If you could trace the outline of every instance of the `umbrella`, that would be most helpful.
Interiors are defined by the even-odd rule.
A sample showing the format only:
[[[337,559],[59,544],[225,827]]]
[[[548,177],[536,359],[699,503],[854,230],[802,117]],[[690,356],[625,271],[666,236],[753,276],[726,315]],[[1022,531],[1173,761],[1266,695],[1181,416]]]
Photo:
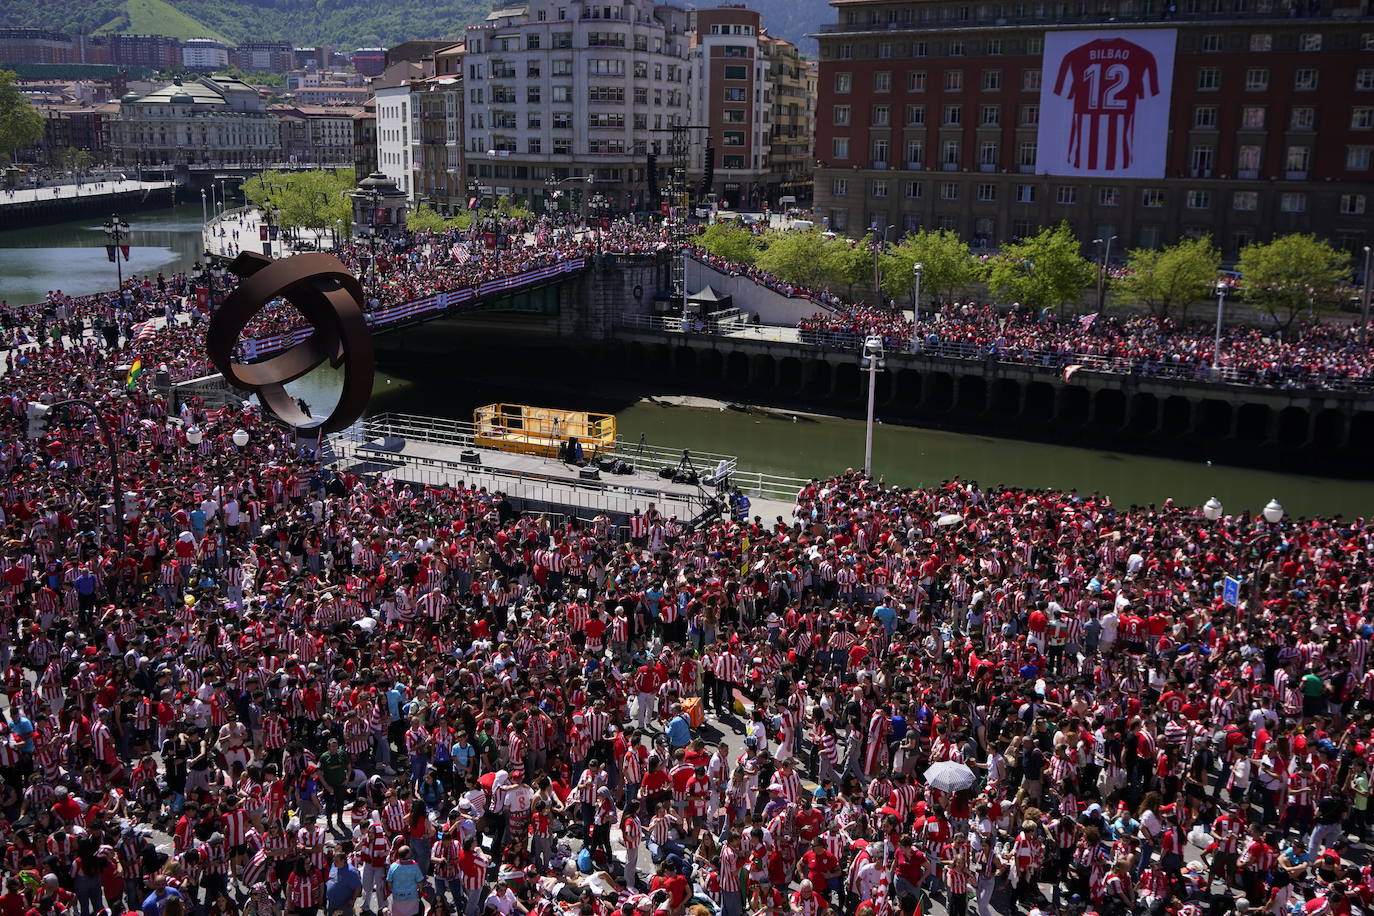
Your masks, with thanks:
[[[952,761],[941,761],[931,765],[925,770],[924,777],[927,784],[936,789],[947,792],[954,792],[968,788],[976,782],[976,777],[972,770],[964,764]]]
[[[963,521],[963,517],[955,513],[948,513],[940,516],[936,523],[938,527],[947,527],[959,524]]]

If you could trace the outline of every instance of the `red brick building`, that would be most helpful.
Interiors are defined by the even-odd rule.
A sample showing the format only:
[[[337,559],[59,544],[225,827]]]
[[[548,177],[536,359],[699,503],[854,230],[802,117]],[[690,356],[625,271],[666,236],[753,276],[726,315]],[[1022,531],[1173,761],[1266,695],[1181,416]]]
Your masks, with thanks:
[[[979,246],[991,247],[1066,219],[1084,241],[1115,236],[1117,251],[1209,232],[1229,259],[1244,243],[1281,233],[1312,230],[1352,249],[1374,240],[1374,14],[1359,0],[1177,0],[1039,0],[892,2],[888,0],[831,0],[839,20],[821,31],[815,154],[816,213],[837,230],[859,235],[872,225],[895,227],[890,237],[920,228],[952,228]]]

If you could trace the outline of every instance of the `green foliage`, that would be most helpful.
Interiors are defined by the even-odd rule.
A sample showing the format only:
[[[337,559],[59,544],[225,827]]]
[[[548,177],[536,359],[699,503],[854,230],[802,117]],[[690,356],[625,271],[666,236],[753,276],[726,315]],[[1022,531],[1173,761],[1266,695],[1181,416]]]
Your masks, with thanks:
[[[498,199],[495,209],[496,213],[503,218],[524,219],[534,219],[534,212],[524,205],[523,198],[514,198],[504,195]]]
[[[853,289],[855,285],[871,279],[872,275],[874,236],[869,234],[856,244],[845,238],[834,238],[825,246],[824,267],[831,285],[844,286],[847,292],[847,298],[853,299]]]
[[[1348,253],[1332,247],[1311,234],[1292,234],[1279,237],[1268,243],[1252,243],[1241,250],[1237,268],[1242,276],[1241,287],[1247,301],[1267,311],[1278,325],[1288,328],[1304,309],[1335,302],[1340,287],[1350,282],[1351,274]]]
[[[351,200],[346,194],[354,185],[353,169],[337,169],[299,172],[266,171],[244,182],[240,188],[251,205],[262,208],[270,203],[279,213],[279,224],[285,228],[305,228],[317,230],[336,229],[342,233],[351,221]]]
[[[12,159],[15,152],[31,147],[42,138],[44,130],[44,118],[15,86],[16,74],[10,70],[0,70],[0,154]]]
[[[934,298],[952,298],[983,278],[984,269],[967,244],[952,230],[924,230],[903,239],[883,256],[881,261],[883,297],[901,301],[910,297],[914,290],[914,264],[922,264],[921,292],[922,300],[927,302]]]
[[[415,209],[406,211],[406,228],[412,231],[442,232],[448,229],[466,229],[472,223],[472,217],[466,213],[460,213],[451,217],[444,217],[432,208],[426,205],[421,205]]]
[[[711,225],[696,238],[697,244],[712,254],[734,262],[749,265],[754,264],[759,252],[757,237],[752,232],[719,220]]]
[[[68,171],[80,172],[90,168],[93,163],[93,155],[87,150],[68,147],[61,150],[56,154],[54,164],[57,168]]]
[[[834,242],[828,242],[819,231],[805,232],[783,232],[770,235],[767,246],[758,254],[755,263],[760,269],[777,276],[789,283],[814,288],[819,288],[829,285],[831,281],[826,262],[826,249]]]
[[[1181,308],[1185,317],[1189,305],[1208,296],[1214,287],[1220,263],[1220,253],[1212,243],[1210,235],[1197,239],[1184,239],[1177,244],[1163,249],[1137,249],[1130,252],[1127,262],[1128,273],[1110,283],[1114,299],[1124,304],[1145,306],[1154,316],[1167,317],[1173,308]]]
[[[1005,246],[1001,254],[990,262],[988,284],[996,295],[1039,309],[1078,301],[1084,288],[1095,281],[1095,266],[1081,256],[1079,243],[1067,225],[1062,223],[1056,227],[1043,229],[1034,236]]]

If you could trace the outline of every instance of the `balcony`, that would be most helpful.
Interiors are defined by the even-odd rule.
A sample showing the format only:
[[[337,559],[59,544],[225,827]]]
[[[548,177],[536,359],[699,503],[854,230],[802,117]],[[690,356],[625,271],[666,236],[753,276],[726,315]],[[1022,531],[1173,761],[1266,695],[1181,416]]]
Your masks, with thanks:
[[[907,161],[904,166],[908,170],[921,170],[923,167],[923,163],[919,160],[914,161]]]
[[[1308,179],[1308,172],[1305,168],[1301,170],[1286,170],[1284,173],[1285,180],[1294,181],[1303,181]]]
[[[884,160],[873,160],[871,164],[871,168],[877,170],[886,170],[888,167],[888,163]]]
[[[944,171],[958,171],[960,167],[959,162],[945,162],[941,164],[941,169]]]
[[[1244,180],[1257,180],[1259,176],[1258,170],[1252,169],[1242,169],[1237,171],[1237,178]]]
[[[1118,27],[1124,24],[1157,24],[1173,22],[1216,22],[1220,24],[1242,21],[1260,23],[1268,21],[1292,22],[1294,18],[1276,2],[1274,10],[1266,12],[1255,11],[1214,13],[1206,12],[1145,15],[1117,15],[1095,11],[1077,15],[1056,15],[1048,5],[1043,16],[1026,15],[974,21],[923,21],[848,23],[824,23],[812,36],[833,34],[874,33],[888,33],[896,31],[915,31],[997,29],[1021,26],[1050,26],[1066,24]],[[1295,17],[1304,21],[1370,19],[1370,14],[1361,15],[1352,9],[1320,10],[1311,15]]]
[[[978,169],[979,171],[985,173],[994,173],[997,171],[998,167],[996,163],[980,163]]]

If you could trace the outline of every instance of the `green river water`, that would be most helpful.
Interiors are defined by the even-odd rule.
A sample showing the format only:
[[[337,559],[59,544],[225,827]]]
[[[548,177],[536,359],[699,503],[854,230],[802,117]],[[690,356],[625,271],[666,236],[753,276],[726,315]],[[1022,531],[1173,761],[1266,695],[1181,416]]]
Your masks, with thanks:
[[[876,426],[874,468],[890,482],[911,485],[933,484],[956,475],[983,483],[1107,492],[1118,504],[1158,503],[1169,497],[1180,503],[1199,504],[1215,494],[1229,511],[1256,510],[1275,497],[1293,514],[1374,514],[1374,483],[1212,465],[1207,454],[1180,454],[1173,459],[895,425]],[[549,406],[615,410],[621,438],[664,446],[738,455],[742,469],[791,476],[824,475],[862,464],[864,424],[859,420],[829,416],[779,417],[696,407],[666,406],[626,397],[609,406],[569,385],[543,381],[510,386],[505,379],[465,375],[461,365],[442,365],[388,356],[376,380],[372,410],[418,413],[467,419],[474,405],[500,400]],[[113,266],[106,260],[97,221],[89,220],[0,234],[0,297],[11,302],[35,301],[52,288],[80,294],[113,287]],[[130,272],[186,270],[199,256],[200,202],[128,217],[135,230]],[[335,380],[317,373],[294,386],[312,404],[324,405],[336,389]],[[636,394],[661,394],[647,381]]]

